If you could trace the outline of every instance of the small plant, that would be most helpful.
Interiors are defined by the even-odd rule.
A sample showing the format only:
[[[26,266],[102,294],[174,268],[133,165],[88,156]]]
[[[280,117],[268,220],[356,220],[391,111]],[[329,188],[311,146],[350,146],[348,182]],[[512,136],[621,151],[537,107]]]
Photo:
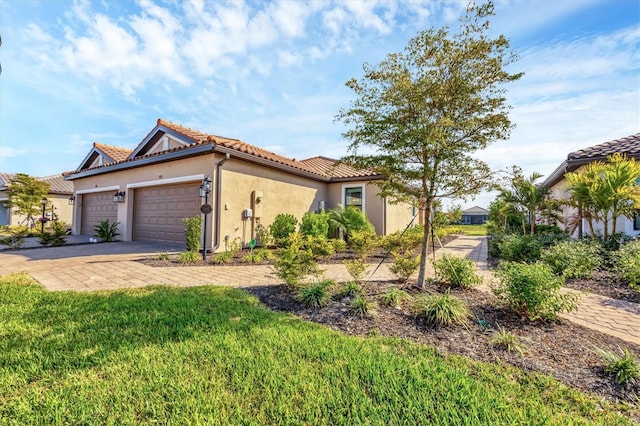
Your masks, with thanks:
[[[211,263],[216,264],[225,264],[229,263],[233,260],[234,254],[234,252],[230,251],[224,251],[222,252],[213,254],[211,258]]]
[[[110,223],[108,219],[102,221],[98,224],[94,226],[94,232],[93,236],[102,240],[102,241],[109,242],[113,241],[115,237],[119,236],[118,228],[119,222]]]
[[[521,356],[523,356],[526,349],[526,345],[522,342],[518,336],[500,327],[499,326],[497,331],[495,331],[489,342],[491,346],[499,349],[509,351],[507,352],[516,351]]]
[[[159,252],[156,256],[156,260],[161,261],[168,261],[169,259],[169,254],[166,252]]]
[[[5,237],[0,238],[0,245],[6,245],[13,249],[16,249],[22,247],[25,241],[25,239],[29,233],[29,229],[25,226],[17,226],[9,228],[9,235]]]
[[[318,283],[306,287],[302,287],[299,292],[299,300],[307,307],[317,308],[326,305],[330,299],[329,288],[336,283],[331,280],[326,279]]]
[[[630,288],[636,288],[640,287],[640,240],[629,242],[621,246],[620,249],[613,254],[614,270],[617,275],[629,281]]]
[[[276,255],[276,259],[273,266],[277,277],[281,278],[288,286],[298,286],[304,277],[310,275],[317,275],[319,271],[315,260],[312,251],[304,248],[302,238],[300,234],[292,234],[288,239],[286,247],[279,249]]]
[[[443,254],[439,260],[433,262],[435,270],[436,278],[452,287],[471,288],[482,283],[482,278],[476,272],[475,262],[471,260]]]
[[[194,263],[199,261],[201,258],[198,252],[192,251],[184,251],[179,254],[178,258],[178,262],[184,264]]]
[[[295,233],[298,222],[296,218],[292,214],[280,213],[275,218],[273,222],[270,226],[270,231],[273,238],[276,244],[281,245],[286,244],[288,238],[291,234]]]
[[[622,356],[620,356],[612,352],[599,349],[598,353],[605,364],[605,372],[613,376],[615,382],[623,385],[634,384],[640,380],[640,363],[628,349],[623,350],[619,348]]]
[[[602,263],[602,257],[600,253],[600,249],[598,245],[588,240],[564,240],[544,250],[541,257],[542,262],[550,266],[556,275],[563,275],[566,279],[575,278],[589,278],[592,274]]]
[[[414,304],[414,314],[416,318],[423,318],[428,324],[440,326],[466,325],[471,314],[471,312],[463,300],[451,295],[448,292],[443,294],[423,295],[416,298]]]
[[[258,224],[255,231],[258,244],[263,247],[269,247],[274,245],[274,240],[272,236],[271,237],[270,227],[266,227],[260,224]]]
[[[369,298],[366,294],[358,293],[351,302],[351,311],[353,314],[362,318],[371,315],[375,310],[375,306],[373,302]]]
[[[274,259],[274,256],[270,250],[263,248],[259,249],[255,249],[251,252],[245,255],[242,259],[242,263],[261,263],[270,260]]]
[[[360,294],[362,291],[362,287],[359,283],[352,281],[348,281],[350,282],[345,283],[341,290],[339,291],[338,295],[341,297],[345,297],[354,296]]]
[[[50,226],[51,232],[45,231],[40,234],[40,244],[46,246],[59,246],[65,244],[67,240],[66,234],[67,232],[67,228],[64,222],[56,221],[52,221]]]
[[[367,270],[367,266],[364,262],[362,258],[358,258],[350,260],[346,260],[343,262],[345,266],[347,272],[351,277],[353,281],[357,284],[361,284],[366,274]]]
[[[406,292],[397,288],[391,288],[385,291],[381,297],[382,304],[386,306],[397,307],[401,306],[402,302],[408,298],[409,294]]]
[[[347,247],[347,243],[343,240],[339,239],[331,239],[329,240],[333,247],[335,253],[340,253],[346,251]]]
[[[190,218],[183,218],[182,221],[185,227],[185,234],[187,250],[197,252],[200,250],[201,246],[200,242],[201,230],[201,216],[195,216]]]
[[[500,299],[506,302],[510,308],[532,321],[540,319],[556,319],[561,312],[570,312],[577,307],[578,295],[570,294],[562,294],[561,289],[564,283],[564,279],[555,275],[550,267],[542,263],[528,264],[509,262],[504,262],[498,269],[497,274],[500,279],[500,284],[492,288],[495,295]]]
[[[406,251],[400,252],[396,251],[392,251],[391,254],[393,260],[392,264],[388,269],[402,281],[407,281],[411,276],[414,273],[418,270],[420,263],[420,256],[414,255],[412,251]]]

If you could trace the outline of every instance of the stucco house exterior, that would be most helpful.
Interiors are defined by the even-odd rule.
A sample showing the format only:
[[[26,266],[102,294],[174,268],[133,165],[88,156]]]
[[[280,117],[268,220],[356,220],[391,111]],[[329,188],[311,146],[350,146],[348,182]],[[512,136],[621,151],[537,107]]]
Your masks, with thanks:
[[[47,205],[45,211],[45,216],[49,219],[55,218],[68,224],[72,223],[73,207],[70,203],[69,199],[73,193],[73,184],[65,180],[63,175],[55,175],[51,176],[35,178],[50,184],[50,190],[46,197],[47,199]],[[26,220],[26,216],[19,215],[6,206],[5,202],[8,201],[7,187],[15,175],[10,173],[0,173],[0,225],[7,225],[12,226],[21,225],[27,225]]]
[[[201,215],[201,205],[210,204],[213,211],[208,215],[207,246],[214,251],[224,249],[224,241],[239,239],[244,244],[255,238],[258,225],[269,226],[278,213],[289,213],[300,219],[304,213],[350,205],[363,209],[378,234],[387,234],[403,228],[412,220],[412,205],[392,205],[385,199],[378,196],[378,186],[368,184],[383,177],[372,171],[359,171],[328,158],[319,156],[303,160],[288,158],[238,140],[200,132],[159,118],[156,125],[133,150],[108,146],[96,143],[77,169],[65,177],[74,184],[75,205],[73,233],[90,236],[95,225],[105,219],[119,222],[120,240],[174,241],[185,243],[183,218]],[[204,198],[200,188],[207,177],[210,181],[210,193]]]
[[[463,211],[462,216],[461,223],[467,225],[475,225],[487,223],[489,212],[488,210],[478,206],[475,206],[470,208]]]
[[[554,199],[568,199],[567,182],[564,177],[566,173],[578,171],[587,164],[596,161],[606,162],[609,155],[617,153],[622,154],[629,158],[634,158],[640,162],[640,132],[632,135],[610,141],[569,153],[566,160],[561,163],[542,184],[543,187],[550,188]],[[632,219],[621,216],[617,218],[616,231],[635,237],[640,236],[640,209]],[[569,223],[578,216],[577,210],[569,207],[564,207],[563,212],[565,223]],[[574,231],[575,236],[581,235],[588,232],[587,220],[582,219]],[[603,234],[603,226],[602,222],[595,222],[595,232]],[[640,176],[638,178],[640,184]]]

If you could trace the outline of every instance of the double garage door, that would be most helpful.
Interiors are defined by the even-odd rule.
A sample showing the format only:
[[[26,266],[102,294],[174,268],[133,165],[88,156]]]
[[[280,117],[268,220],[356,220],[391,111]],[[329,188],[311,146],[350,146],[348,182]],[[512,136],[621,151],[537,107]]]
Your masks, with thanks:
[[[199,188],[200,182],[140,188],[135,189],[135,197],[133,215],[133,240],[168,241],[185,243],[185,228],[181,219],[200,215],[201,198],[199,196]]]

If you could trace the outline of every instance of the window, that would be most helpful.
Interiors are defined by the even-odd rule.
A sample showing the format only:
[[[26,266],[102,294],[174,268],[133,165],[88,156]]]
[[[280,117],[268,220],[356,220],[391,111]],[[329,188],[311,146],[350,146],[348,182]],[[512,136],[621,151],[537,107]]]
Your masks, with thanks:
[[[637,210],[635,214],[633,220],[633,230],[636,231],[640,231],[640,210]]]
[[[344,202],[345,208],[350,206],[355,207],[361,210],[364,210],[363,193],[363,189],[362,185],[357,187],[344,187]]]

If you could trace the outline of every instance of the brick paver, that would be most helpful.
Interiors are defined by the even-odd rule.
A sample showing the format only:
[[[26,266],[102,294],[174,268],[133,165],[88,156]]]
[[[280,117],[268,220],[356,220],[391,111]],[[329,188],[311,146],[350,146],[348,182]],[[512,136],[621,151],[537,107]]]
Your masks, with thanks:
[[[62,247],[0,252],[0,275],[23,271],[28,273],[45,288],[51,291],[84,291],[111,290],[152,285],[193,286],[212,284],[239,287],[280,284],[269,266],[259,265],[227,266],[205,266],[154,268],[135,261],[146,256],[153,256],[160,252],[174,252],[179,250],[176,246],[131,242],[64,246]],[[580,305],[576,312],[562,315],[566,319],[591,329],[612,335],[629,342],[640,344],[640,307],[636,304],[580,292]],[[436,257],[446,253],[475,260],[478,272],[483,276],[485,282],[480,290],[490,291],[488,284],[495,279],[487,265],[487,239],[483,237],[461,236],[436,251]],[[325,277],[341,281],[350,279],[343,264],[331,264],[320,267],[325,270]],[[369,279],[382,280],[396,278],[383,263]],[[432,262],[428,262],[427,276],[433,276]],[[370,275],[377,265],[369,265]]]

